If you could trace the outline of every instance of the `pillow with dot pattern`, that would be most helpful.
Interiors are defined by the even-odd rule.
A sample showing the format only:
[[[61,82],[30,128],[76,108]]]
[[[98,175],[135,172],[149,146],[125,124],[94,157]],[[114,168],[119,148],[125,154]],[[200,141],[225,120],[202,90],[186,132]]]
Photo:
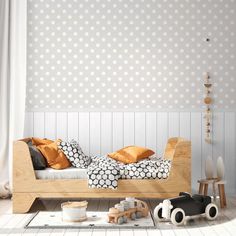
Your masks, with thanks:
[[[82,150],[78,143],[74,140],[72,140],[69,142],[62,141],[58,142],[58,147],[65,155],[70,162],[72,166],[76,167],[77,168],[87,168],[91,162],[91,160],[90,156],[85,155]]]

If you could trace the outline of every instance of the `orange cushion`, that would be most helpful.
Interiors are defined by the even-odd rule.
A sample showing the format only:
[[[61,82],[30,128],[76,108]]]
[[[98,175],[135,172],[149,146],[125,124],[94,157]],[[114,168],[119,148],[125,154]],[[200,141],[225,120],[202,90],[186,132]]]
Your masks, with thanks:
[[[53,168],[54,169],[64,169],[70,167],[71,165],[69,161],[64,154],[59,148],[58,150],[57,143],[61,140],[57,140],[48,144],[40,145],[36,145],[47,161],[49,167]]]
[[[116,160],[124,163],[127,164],[138,162],[140,160],[147,158],[155,153],[151,150],[147,148],[136,146],[127,146],[115,152],[111,153],[108,154],[108,156]]]
[[[54,142],[54,141],[47,139],[43,139],[32,137],[32,144],[36,146],[40,145],[44,145],[49,144]]]

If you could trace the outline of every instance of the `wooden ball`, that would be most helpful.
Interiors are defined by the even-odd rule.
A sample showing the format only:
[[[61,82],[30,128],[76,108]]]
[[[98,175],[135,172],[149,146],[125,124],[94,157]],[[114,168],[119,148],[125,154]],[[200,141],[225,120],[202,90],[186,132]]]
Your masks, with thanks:
[[[212,98],[208,97],[205,97],[204,99],[204,103],[207,104],[211,104],[212,102]]]

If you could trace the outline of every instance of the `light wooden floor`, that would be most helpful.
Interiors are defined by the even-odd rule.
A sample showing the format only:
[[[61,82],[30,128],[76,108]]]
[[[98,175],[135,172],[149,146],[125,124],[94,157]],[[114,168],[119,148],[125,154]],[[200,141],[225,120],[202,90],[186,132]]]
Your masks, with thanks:
[[[216,235],[220,235],[225,236],[229,235],[234,236],[236,235],[236,197],[227,198],[228,202],[228,208],[220,211],[220,215],[216,221],[208,221],[203,218],[191,221],[186,225],[182,227],[175,227],[169,223],[158,223],[158,229],[142,230],[95,230],[89,230],[67,229],[63,230],[59,229],[50,229],[46,230],[40,229],[24,229],[25,224],[35,211],[42,210],[46,210],[51,211],[60,209],[60,203],[63,201],[57,200],[44,200],[42,201],[38,200],[33,206],[30,213],[26,214],[11,214],[12,205],[11,200],[0,200],[0,236],[5,235],[10,235],[14,236],[25,235],[30,236],[34,235],[55,236],[106,236],[168,236],[179,236],[177,235],[186,236],[190,235],[193,236],[199,236],[203,235],[207,236]],[[118,200],[93,200],[89,202],[89,210],[107,210],[111,206],[115,204]],[[158,201],[150,200],[152,201],[148,201],[152,209],[158,204]]]

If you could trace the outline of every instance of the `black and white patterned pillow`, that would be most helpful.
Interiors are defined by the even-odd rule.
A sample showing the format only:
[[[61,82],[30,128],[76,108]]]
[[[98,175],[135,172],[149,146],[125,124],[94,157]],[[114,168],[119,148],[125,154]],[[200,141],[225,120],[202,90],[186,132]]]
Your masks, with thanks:
[[[87,168],[91,162],[91,157],[84,154],[81,148],[78,143],[74,140],[67,142],[62,141],[58,142],[58,147],[65,155],[73,166],[79,168]]]

